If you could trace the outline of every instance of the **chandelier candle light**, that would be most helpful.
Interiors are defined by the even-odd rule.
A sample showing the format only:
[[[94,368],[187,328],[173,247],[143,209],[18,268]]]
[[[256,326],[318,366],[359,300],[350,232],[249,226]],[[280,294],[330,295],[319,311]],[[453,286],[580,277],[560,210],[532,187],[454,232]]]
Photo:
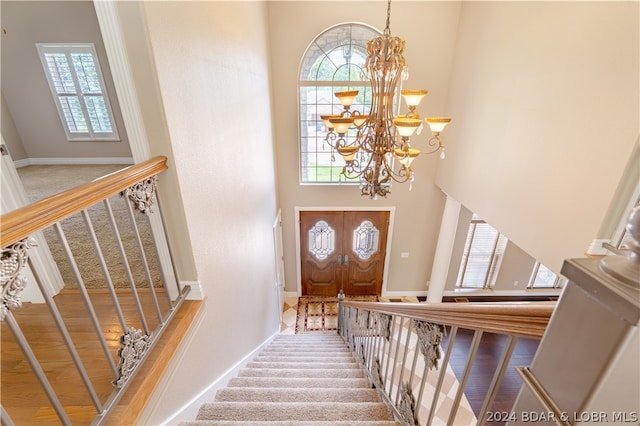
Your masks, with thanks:
[[[405,80],[408,75],[407,65],[403,56],[405,40],[391,35],[390,28],[390,12],[391,0],[388,0],[386,25],[383,35],[367,41],[367,56],[364,67],[372,89],[372,102],[368,116],[350,108],[359,92],[355,90],[334,93],[343,107],[341,114],[321,117],[328,130],[325,141],[342,156],[345,163],[341,174],[351,179],[359,178],[361,182],[361,194],[376,199],[380,196],[386,197],[390,190],[391,180],[401,183],[413,180],[412,162],[422,152],[418,149],[410,146],[409,139],[415,132],[420,133],[423,123],[416,108],[428,90],[400,90],[409,110],[406,115],[399,115],[394,118],[394,98],[401,79]],[[432,136],[428,142],[430,154],[441,150],[440,158],[444,158],[444,146],[440,137],[440,133],[451,119],[447,117],[429,117],[424,119],[430,127]],[[353,124],[357,130],[355,138],[347,137],[347,133]],[[399,170],[394,170],[393,156],[400,162]]]

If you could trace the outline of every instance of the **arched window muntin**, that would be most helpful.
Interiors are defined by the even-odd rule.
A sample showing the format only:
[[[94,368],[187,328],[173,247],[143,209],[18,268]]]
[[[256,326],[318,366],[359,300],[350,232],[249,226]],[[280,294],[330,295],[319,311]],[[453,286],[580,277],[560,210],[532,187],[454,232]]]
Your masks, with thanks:
[[[335,91],[360,90],[358,95],[351,108],[367,115],[372,101],[372,93],[369,80],[365,74],[364,65],[366,58],[367,41],[382,35],[380,31],[366,24],[349,22],[335,25],[320,33],[310,44],[303,55],[298,74],[299,78],[299,136],[300,184],[334,184],[338,183],[359,184],[357,179],[347,180],[340,174],[344,165],[343,159],[324,141],[326,129],[320,117],[324,115],[338,115],[344,109],[334,95]],[[355,137],[356,129],[350,129],[347,138]]]

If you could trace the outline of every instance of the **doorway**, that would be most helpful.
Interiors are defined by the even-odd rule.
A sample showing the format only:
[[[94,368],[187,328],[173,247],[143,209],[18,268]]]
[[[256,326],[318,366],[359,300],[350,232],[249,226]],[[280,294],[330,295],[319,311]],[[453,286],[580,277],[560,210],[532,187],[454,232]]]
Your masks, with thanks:
[[[390,211],[385,210],[375,211],[300,211],[299,229],[300,241],[299,253],[300,257],[301,292],[302,296],[335,296],[342,290],[346,296],[381,295],[385,267]]]

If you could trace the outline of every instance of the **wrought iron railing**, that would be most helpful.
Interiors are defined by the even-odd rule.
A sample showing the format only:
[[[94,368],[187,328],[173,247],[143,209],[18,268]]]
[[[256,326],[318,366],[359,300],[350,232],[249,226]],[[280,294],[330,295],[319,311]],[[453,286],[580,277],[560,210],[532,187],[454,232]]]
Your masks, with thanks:
[[[1,237],[0,278],[2,293],[0,312],[3,329],[9,330],[50,403],[49,411],[63,424],[103,424],[120,399],[190,290],[188,286],[180,286],[168,241],[157,188],[159,174],[167,169],[165,157],[159,156],[31,204],[3,215],[0,220]],[[56,260],[65,287],[57,295],[31,262],[30,251],[38,245],[58,248]],[[24,287],[37,284],[50,314],[50,320],[42,320],[40,333],[29,330],[35,326],[24,311],[21,297]],[[59,388],[61,374],[64,381],[79,377],[77,386],[90,401],[95,416],[84,422],[74,417],[80,403],[68,399]],[[29,393],[2,384],[2,424],[21,424],[19,406],[10,402],[12,392],[24,392],[17,398],[28,399]],[[65,317],[66,307],[58,301],[69,294],[77,294],[77,302],[85,306],[87,314],[73,320]],[[53,348],[42,347],[45,335],[56,334],[61,347],[66,347],[67,360],[50,359]],[[87,284],[89,274],[98,282],[99,294]],[[79,248],[73,244],[76,238],[84,238],[84,244]],[[114,215],[114,202],[123,204]],[[96,230],[96,220],[102,221],[101,232]],[[108,307],[97,308],[97,303],[104,305],[106,298]],[[89,352],[87,339],[91,340],[93,349]],[[76,227],[69,232],[70,222]],[[27,278],[29,269],[33,278]],[[85,406],[82,416],[87,417]]]
[[[468,303],[444,303],[440,304],[347,302],[340,302],[338,332],[342,335],[383,400],[393,409],[396,419],[406,425],[457,424],[502,424],[509,419],[502,415],[506,410],[492,410],[493,405],[519,337],[538,340],[543,336],[556,302]],[[482,407],[474,409],[466,401],[464,392],[484,333],[502,335],[506,341],[502,354],[491,379],[480,392],[485,395]],[[467,337],[473,336],[470,344],[458,350],[467,360],[457,376],[457,388],[445,383],[455,376],[449,364],[457,344],[456,337],[463,334]],[[461,415],[463,401],[468,409]]]

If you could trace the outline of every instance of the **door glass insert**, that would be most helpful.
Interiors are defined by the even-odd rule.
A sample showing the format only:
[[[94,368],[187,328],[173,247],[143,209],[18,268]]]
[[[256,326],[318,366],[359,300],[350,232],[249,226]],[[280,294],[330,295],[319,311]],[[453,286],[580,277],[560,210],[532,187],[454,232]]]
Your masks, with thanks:
[[[363,221],[353,232],[353,252],[362,260],[366,260],[376,253],[378,249],[379,230],[375,227],[371,221]]]
[[[327,222],[320,220],[309,230],[309,251],[319,260],[325,260],[328,256],[332,254],[335,248],[335,232],[333,228],[331,228]]]

